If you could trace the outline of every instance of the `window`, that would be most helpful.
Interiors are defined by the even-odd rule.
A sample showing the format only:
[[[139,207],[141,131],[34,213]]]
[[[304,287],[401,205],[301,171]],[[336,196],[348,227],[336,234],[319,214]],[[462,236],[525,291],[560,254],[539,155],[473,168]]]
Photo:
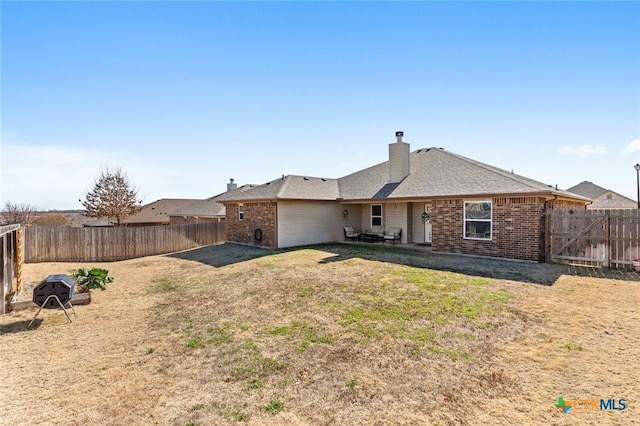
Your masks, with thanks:
[[[239,205],[238,215],[238,219],[239,221],[243,221],[244,217],[243,205]]]
[[[371,208],[371,222],[372,226],[382,226],[382,205],[372,205]]]
[[[464,202],[464,238],[469,239],[491,240],[492,234],[492,203],[489,201],[479,201],[475,202]]]
[[[613,198],[612,195],[613,194],[607,194],[606,197],[607,200],[611,200]]]

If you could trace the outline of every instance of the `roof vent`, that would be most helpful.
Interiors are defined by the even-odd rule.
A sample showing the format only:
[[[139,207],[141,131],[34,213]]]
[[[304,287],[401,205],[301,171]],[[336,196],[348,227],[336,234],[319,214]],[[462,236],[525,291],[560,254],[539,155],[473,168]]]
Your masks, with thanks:
[[[307,177],[303,177],[304,180],[307,181],[310,179]]]

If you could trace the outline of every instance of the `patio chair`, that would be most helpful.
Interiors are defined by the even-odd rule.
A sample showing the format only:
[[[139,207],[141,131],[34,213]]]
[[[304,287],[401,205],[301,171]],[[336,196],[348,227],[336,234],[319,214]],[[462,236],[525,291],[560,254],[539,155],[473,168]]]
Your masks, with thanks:
[[[393,227],[388,229],[388,231],[384,232],[383,239],[384,242],[388,241],[392,241],[394,245],[396,241],[400,241],[401,240],[401,236],[402,228]]]
[[[361,234],[359,230],[353,230],[355,229],[351,226],[345,226],[344,229],[345,241],[348,239],[355,240],[359,239]]]

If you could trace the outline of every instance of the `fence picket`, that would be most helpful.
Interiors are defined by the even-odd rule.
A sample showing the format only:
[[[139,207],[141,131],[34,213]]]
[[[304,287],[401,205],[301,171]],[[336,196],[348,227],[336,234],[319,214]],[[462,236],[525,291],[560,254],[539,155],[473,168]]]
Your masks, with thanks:
[[[634,259],[640,257],[640,210],[633,209],[617,210],[562,210],[558,209],[546,211],[547,230],[545,246],[549,248],[547,260],[552,262],[616,268],[627,268],[632,265]]]
[[[179,251],[209,245],[225,243],[225,222],[211,222],[206,223],[139,227],[113,227],[95,228],[32,226],[26,228],[24,233],[25,249],[25,263],[49,262],[83,262],[116,261]]]

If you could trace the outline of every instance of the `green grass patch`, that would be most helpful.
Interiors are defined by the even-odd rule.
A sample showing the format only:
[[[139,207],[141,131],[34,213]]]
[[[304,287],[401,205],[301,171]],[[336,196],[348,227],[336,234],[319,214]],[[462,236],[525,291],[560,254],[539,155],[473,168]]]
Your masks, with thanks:
[[[476,340],[476,329],[488,328],[493,326],[489,320],[503,311],[511,296],[507,291],[488,289],[489,279],[477,278],[451,272],[437,271],[412,267],[396,267],[378,279],[357,287],[344,289],[351,292],[356,301],[350,304],[332,302],[330,307],[339,313],[338,323],[346,328],[362,336],[362,342],[369,342],[385,336],[403,339],[423,345],[441,339],[458,338],[467,342]],[[468,359],[471,355],[464,351],[441,351],[453,360]],[[467,330],[446,335],[449,323]],[[422,351],[413,345],[409,345],[411,354],[416,355]]]
[[[208,327],[206,331],[208,336],[207,343],[211,343],[215,345],[219,345],[233,342],[233,338],[232,334],[230,330],[230,326],[227,325],[223,327]]]
[[[584,350],[583,349],[582,345],[571,341],[569,341],[563,345],[563,349],[564,348],[570,351],[575,350],[580,351]]]
[[[359,383],[357,379],[354,378],[349,380],[345,383],[345,387],[349,389],[353,389],[355,386],[359,384]]]
[[[265,412],[273,413],[281,411],[284,407],[284,406],[283,402],[278,399],[273,399],[269,401],[269,402],[264,408]]]
[[[179,293],[184,291],[184,287],[180,283],[177,278],[169,277],[157,277],[152,280],[152,285],[150,289],[151,293],[172,293],[177,292]]]
[[[220,364],[229,370],[232,378],[236,380],[251,380],[263,379],[276,372],[285,368],[284,362],[274,358],[264,356],[256,344],[251,340],[247,340],[243,342],[232,346],[218,353],[217,357]]]
[[[235,404],[231,406],[227,405],[228,404],[213,402],[212,407],[217,413],[217,414],[226,419],[235,421],[240,422],[248,419],[249,415],[246,413],[247,403],[239,404]]]
[[[259,379],[254,379],[249,381],[248,384],[248,388],[251,389],[258,389],[262,387],[264,383],[264,381],[263,380],[258,378]]]
[[[193,349],[198,349],[203,347],[202,337],[198,336],[193,336],[195,337],[190,338],[187,343],[187,347]]]
[[[297,343],[297,352],[305,352],[309,346],[314,343],[321,343],[328,344],[333,343],[335,339],[331,336],[327,334],[323,334],[316,325],[311,325],[306,321],[295,321],[288,325],[283,325],[274,327],[267,329],[267,334],[275,336],[286,336],[294,338]]]

